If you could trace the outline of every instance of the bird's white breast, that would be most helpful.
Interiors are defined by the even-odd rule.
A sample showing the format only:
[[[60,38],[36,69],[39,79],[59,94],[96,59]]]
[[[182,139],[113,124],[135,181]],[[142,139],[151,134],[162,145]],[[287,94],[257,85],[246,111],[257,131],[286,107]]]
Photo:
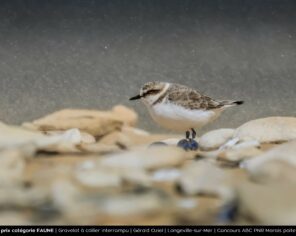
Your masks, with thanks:
[[[220,114],[220,110],[191,110],[175,104],[167,102],[159,103],[152,106],[148,106],[148,111],[149,109],[150,114],[156,123],[165,128],[177,131],[185,131],[191,128],[197,128],[205,125],[215,119]]]

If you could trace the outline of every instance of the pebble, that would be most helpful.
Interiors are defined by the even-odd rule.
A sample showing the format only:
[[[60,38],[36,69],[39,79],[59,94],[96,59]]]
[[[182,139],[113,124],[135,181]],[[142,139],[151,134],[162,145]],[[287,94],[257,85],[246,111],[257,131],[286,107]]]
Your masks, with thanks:
[[[165,167],[172,167],[179,166],[186,160],[186,156],[185,152],[178,148],[174,147],[164,146],[160,146],[162,147],[157,147],[141,149],[137,150],[129,151],[117,154],[110,155],[100,160],[100,165],[107,167],[120,168],[135,168],[146,169],[150,170],[153,169],[157,169]]]
[[[242,140],[256,140],[261,143],[276,142],[281,142],[296,139],[296,117],[266,117],[268,118],[263,118],[255,120],[250,121],[237,128],[234,133],[233,137]]]
[[[231,139],[234,133],[234,129],[217,129],[219,130],[214,130],[207,133],[201,136],[199,140],[199,143],[201,150],[205,151],[209,151],[217,149],[227,142],[227,141]]]
[[[177,146],[182,148],[186,151],[192,150],[193,151],[197,150],[199,145],[198,144],[195,140],[189,139],[191,140],[183,139],[181,140],[177,143]]]
[[[168,181],[176,181],[181,175],[181,174],[180,170],[175,168],[176,169],[161,169],[154,172],[152,176],[152,180],[157,182]]]
[[[65,109],[25,124],[21,127],[0,123],[0,209],[1,223],[5,225],[18,223],[34,225],[177,225],[256,224],[289,224],[294,225],[296,221],[295,189],[296,177],[296,152],[295,117],[269,117],[250,121],[235,129],[220,129],[211,131],[194,140],[182,140],[182,134],[153,134],[135,127],[139,117],[132,109],[119,105],[107,111],[75,109]]]

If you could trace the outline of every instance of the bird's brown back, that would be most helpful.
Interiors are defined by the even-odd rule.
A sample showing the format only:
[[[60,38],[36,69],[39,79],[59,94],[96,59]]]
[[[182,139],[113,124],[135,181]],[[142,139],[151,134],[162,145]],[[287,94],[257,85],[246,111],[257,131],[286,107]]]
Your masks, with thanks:
[[[177,105],[179,105],[191,110],[199,109],[204,110],[208,110],[220,108],[224,106],[222,103],[202,94],[196,90],[183,85],[177,84],[171,84],[167,91],[167,96],[168,94],[167,100]]]

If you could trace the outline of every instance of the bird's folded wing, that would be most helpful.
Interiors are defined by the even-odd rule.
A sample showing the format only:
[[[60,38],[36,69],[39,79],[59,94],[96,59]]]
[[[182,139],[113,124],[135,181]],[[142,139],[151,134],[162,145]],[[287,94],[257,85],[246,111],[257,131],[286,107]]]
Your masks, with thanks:
[[[186,87],[187,86],[174,85],[169,92],[168,99],[171,102],[177,105],[179,105],[191,110],[200,109],[204,110],[208,110],[215,109],[223,107],[223,104],[219,102],[214,100],[211,98],[204,95],[203,95],[196,90]]]

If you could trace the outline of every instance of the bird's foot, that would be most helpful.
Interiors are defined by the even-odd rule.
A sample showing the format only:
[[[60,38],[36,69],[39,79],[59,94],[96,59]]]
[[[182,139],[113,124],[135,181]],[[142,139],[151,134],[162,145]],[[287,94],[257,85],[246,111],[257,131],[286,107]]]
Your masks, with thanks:
[[[180,140],[177,144],[177,146],[182,148],[187,151],[192,150],[190,151],[194,151],[198,149],[198,144],[195,140],[191,139],[184,139]]]
[[[177,144],[177,146],[182,148],[187,151],[191,149],[191,147],[190,143],[188,139],[184,139],[180,140]]]
[[[190,131],[186,131],[186,139],[181,139],[177,144],[177,146],[182,148],[187,151],[194,151],[198,149],[198,143],[194,140],[196,136],[196,133],[194,129],[191,129],[192,131],[191,137],[193,138],[190,138]]]
[[[194,151],[198,149],[199,145],[198,146],[198,142],[193,139],[190,139],[189,141],[191,149],[191,150],[195,150]]]
[[[198,144],[194,139],[195,139],[196,135],[196,133],[194,129],[190,129],[192,130],[192,138],[190,138],[190,131],[186,131],[186,139],[184,139],[180,140],[177,144],[177,146],[182,148],[187,151],[192,150],[197,150],[199,145]]]

